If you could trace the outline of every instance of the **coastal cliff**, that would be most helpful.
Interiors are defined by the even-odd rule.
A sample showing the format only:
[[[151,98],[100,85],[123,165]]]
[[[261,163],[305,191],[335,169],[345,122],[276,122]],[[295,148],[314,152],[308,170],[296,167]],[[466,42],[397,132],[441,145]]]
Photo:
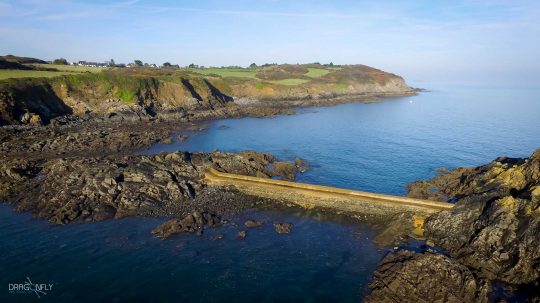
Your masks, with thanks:
[[[356,65],[330,68],[317,65],[277,65],[255,70],[249,77],[239,76],[219,75],[196,70],[143,68],[118,68],[105,70],[98,73],[90,73],[66,75],[50,78],[36,78],[8,79],[0,81],[0,125],[17,124],[48,124],[52,119],[67,115],[100,117],[115,120],[167,119],[172,120],[184,118],[190,119],[213,117],[260,115],[261,108],[265,108],[262,115],[271,115],[294,106],[300,106],[342,103],[353,99],[357,101],[378,96],[406,95],[413,94],[417,91],[409,87],[401,77],[362,65]],[[278,110],[268,110],[268,108],[278,108]]]

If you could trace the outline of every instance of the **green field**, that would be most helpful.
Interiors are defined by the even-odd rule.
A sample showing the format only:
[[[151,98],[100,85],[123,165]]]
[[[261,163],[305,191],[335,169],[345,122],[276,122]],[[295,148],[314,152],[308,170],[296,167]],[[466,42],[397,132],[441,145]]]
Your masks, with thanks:
[[[32,64],[35,66],[46,68],[54,68],[64,72],[66,71],[69,72],[81,72],[79,73],[86,72],[98,72],[102,71],[108,67],[92,67],[78,66],[66,65],[46,64]]]
[[[314,68],[308,68],[308,72],[304,75],[306,76],[314,78],[321,77],[329,73],[330,73],[330,71],[326,69]]]
[[[298,79],[290,78],[291,79],[286,79],[280,80],[270,81],[271,83],[283,85],[292,86],[303,84],[309,82],[309,80],[302,79]]]
[[[26,78],[31,77],[29,78],[44,77],[53,77],[68,74],[73,74],[75,73],[66,71],[62,72],[46,71],[24,70],[0,70],[0,80],[11,78]]]
[[[102,71],[107,68],[95,67],[89,67],[77,66],[65,65],[43,64],[31,64],[34,66],[45,68],[54,68],[60,71],[53,71],[31,70],[0,70],[0,80],[12,78],[24,78],[31,77],[29,78],[46,77],[52,77],[70,74],[76,74],[88,72],[96,73]]]
[[[222,68],[212,68],[196,69],[190,68],[189,70],[193,72],[201,74],[206,75],[214,74],[223,77],[234,77],[251,78],[255,78],[256,76],[256,70],[252,69],[244,69]]]
[[[338,90],[344,90],[348,88],[349,86],[349,84],[340,82],[334,84],[334,88]]]

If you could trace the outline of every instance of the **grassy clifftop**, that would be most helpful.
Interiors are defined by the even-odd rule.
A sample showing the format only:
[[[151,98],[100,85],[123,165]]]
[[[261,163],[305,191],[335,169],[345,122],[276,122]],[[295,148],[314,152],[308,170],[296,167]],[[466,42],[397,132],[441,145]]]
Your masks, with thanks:
[[[139,115],[144,114],[156,115],[162,112],[204,110],[213,110],[220,107],[237,106],[235,100],[254,100],[270,106],[279,100],[315,100],[340,96],[370,94],[378,95],[391,94],[406,94],[414,91],[406,84],[401,77],[362,65],[334,67],[312,64],[308,65],[277,65],[254,69],[230,68],[188,69],[136,67],[132,68],[111,68],[88,71],[65,69],[46,72],[55,74],[47,78],[34,74],[37,70],[0,70],[1,74],[18,73],[28,73],[25,78],[9,77],[0,81],[0,125],[10,124],[29,123],[30,119],[47,123],[50,119],[60,115],[71,114],[82,115],[90,113],[106,115],[119,112],[135,112]]]

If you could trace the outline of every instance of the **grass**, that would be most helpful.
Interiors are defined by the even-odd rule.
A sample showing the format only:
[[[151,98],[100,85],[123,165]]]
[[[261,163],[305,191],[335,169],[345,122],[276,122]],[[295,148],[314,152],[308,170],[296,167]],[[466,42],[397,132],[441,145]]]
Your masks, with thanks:
[[[118,90],[115,94],[115,96],[125,102],[130,102],[134,100],[136,93],[128,90],[122,89],[120,90]]]
[[[230,77],[251,78],[255,78],[256,76],[256,70],[252,69],[244,69],[222,68],[205,68],[203,69],[189,69],[190,71],[201,74],[206,75],[210,75],[212,74],[217,75],[223,77]]]
[[[255,87],[260,90],[261,89],[263,89],[265,87],[263,83],[259,82],[255,84]]]
[[[338,90],[344,90],[348,88],[349,86],[349,84],[341,82],[339,82],[334,84],[334,88]]]
[[[46,71],[24,70],[0,70],[0,80],[12,78],[27,78],[48,77],[46,78],[54,77],[62,75],[70,74],[74,74],[71,72],[66,71],[62,72]]]
[[[93,73],[97,73],[102,71],[107,68],[77,66],[65,65],[43,64],[32,64],[32,65],[45,68],[55,68],[60,71],[51,71],[29,70],[0,70],[0,80],[12,78],[32,78],[45,77],[49,78],[64,75],[68,75],[84,73],[89,72]]]
[[[329,73],[330,73],[330,71],[326,69],[314,68],[308,68],[308,72],[304,75],[312,78],[316,78],[321,77]]]
[[[281,80],[269,81],[272,83],[282,85],[293,86],[303,84],[309,82],[309,80],[302,79],[288,78],[290,79],[285,79]]]
[[[66,65],[46,64],[34,64],[32,65],[37,66],[45,68],[54,68],[60,70],[58,71],[67,72],[76,72],[80,73],[85,72],[100,72],[108,68],[104,67],[92,67],[78,66]]]

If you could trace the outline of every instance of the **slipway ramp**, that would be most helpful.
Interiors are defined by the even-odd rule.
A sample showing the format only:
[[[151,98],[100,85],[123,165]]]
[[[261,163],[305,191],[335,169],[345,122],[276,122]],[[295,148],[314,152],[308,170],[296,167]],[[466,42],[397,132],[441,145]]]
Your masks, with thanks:
[[[333,209],[339,212],[348,212],[375,215],[387,215],[409,211],[419,215],[426,215],[444,210],[452,209],[454,204],[442,202],[366,192],[309,184],[240,175],[221,172],[212,168],[205,173],[205,180],[207,184],[219,186],[234,186],[240,191],[252,195],[272,199],[288,203],[293,203],[305,208],[312,208],[319,207]]]

